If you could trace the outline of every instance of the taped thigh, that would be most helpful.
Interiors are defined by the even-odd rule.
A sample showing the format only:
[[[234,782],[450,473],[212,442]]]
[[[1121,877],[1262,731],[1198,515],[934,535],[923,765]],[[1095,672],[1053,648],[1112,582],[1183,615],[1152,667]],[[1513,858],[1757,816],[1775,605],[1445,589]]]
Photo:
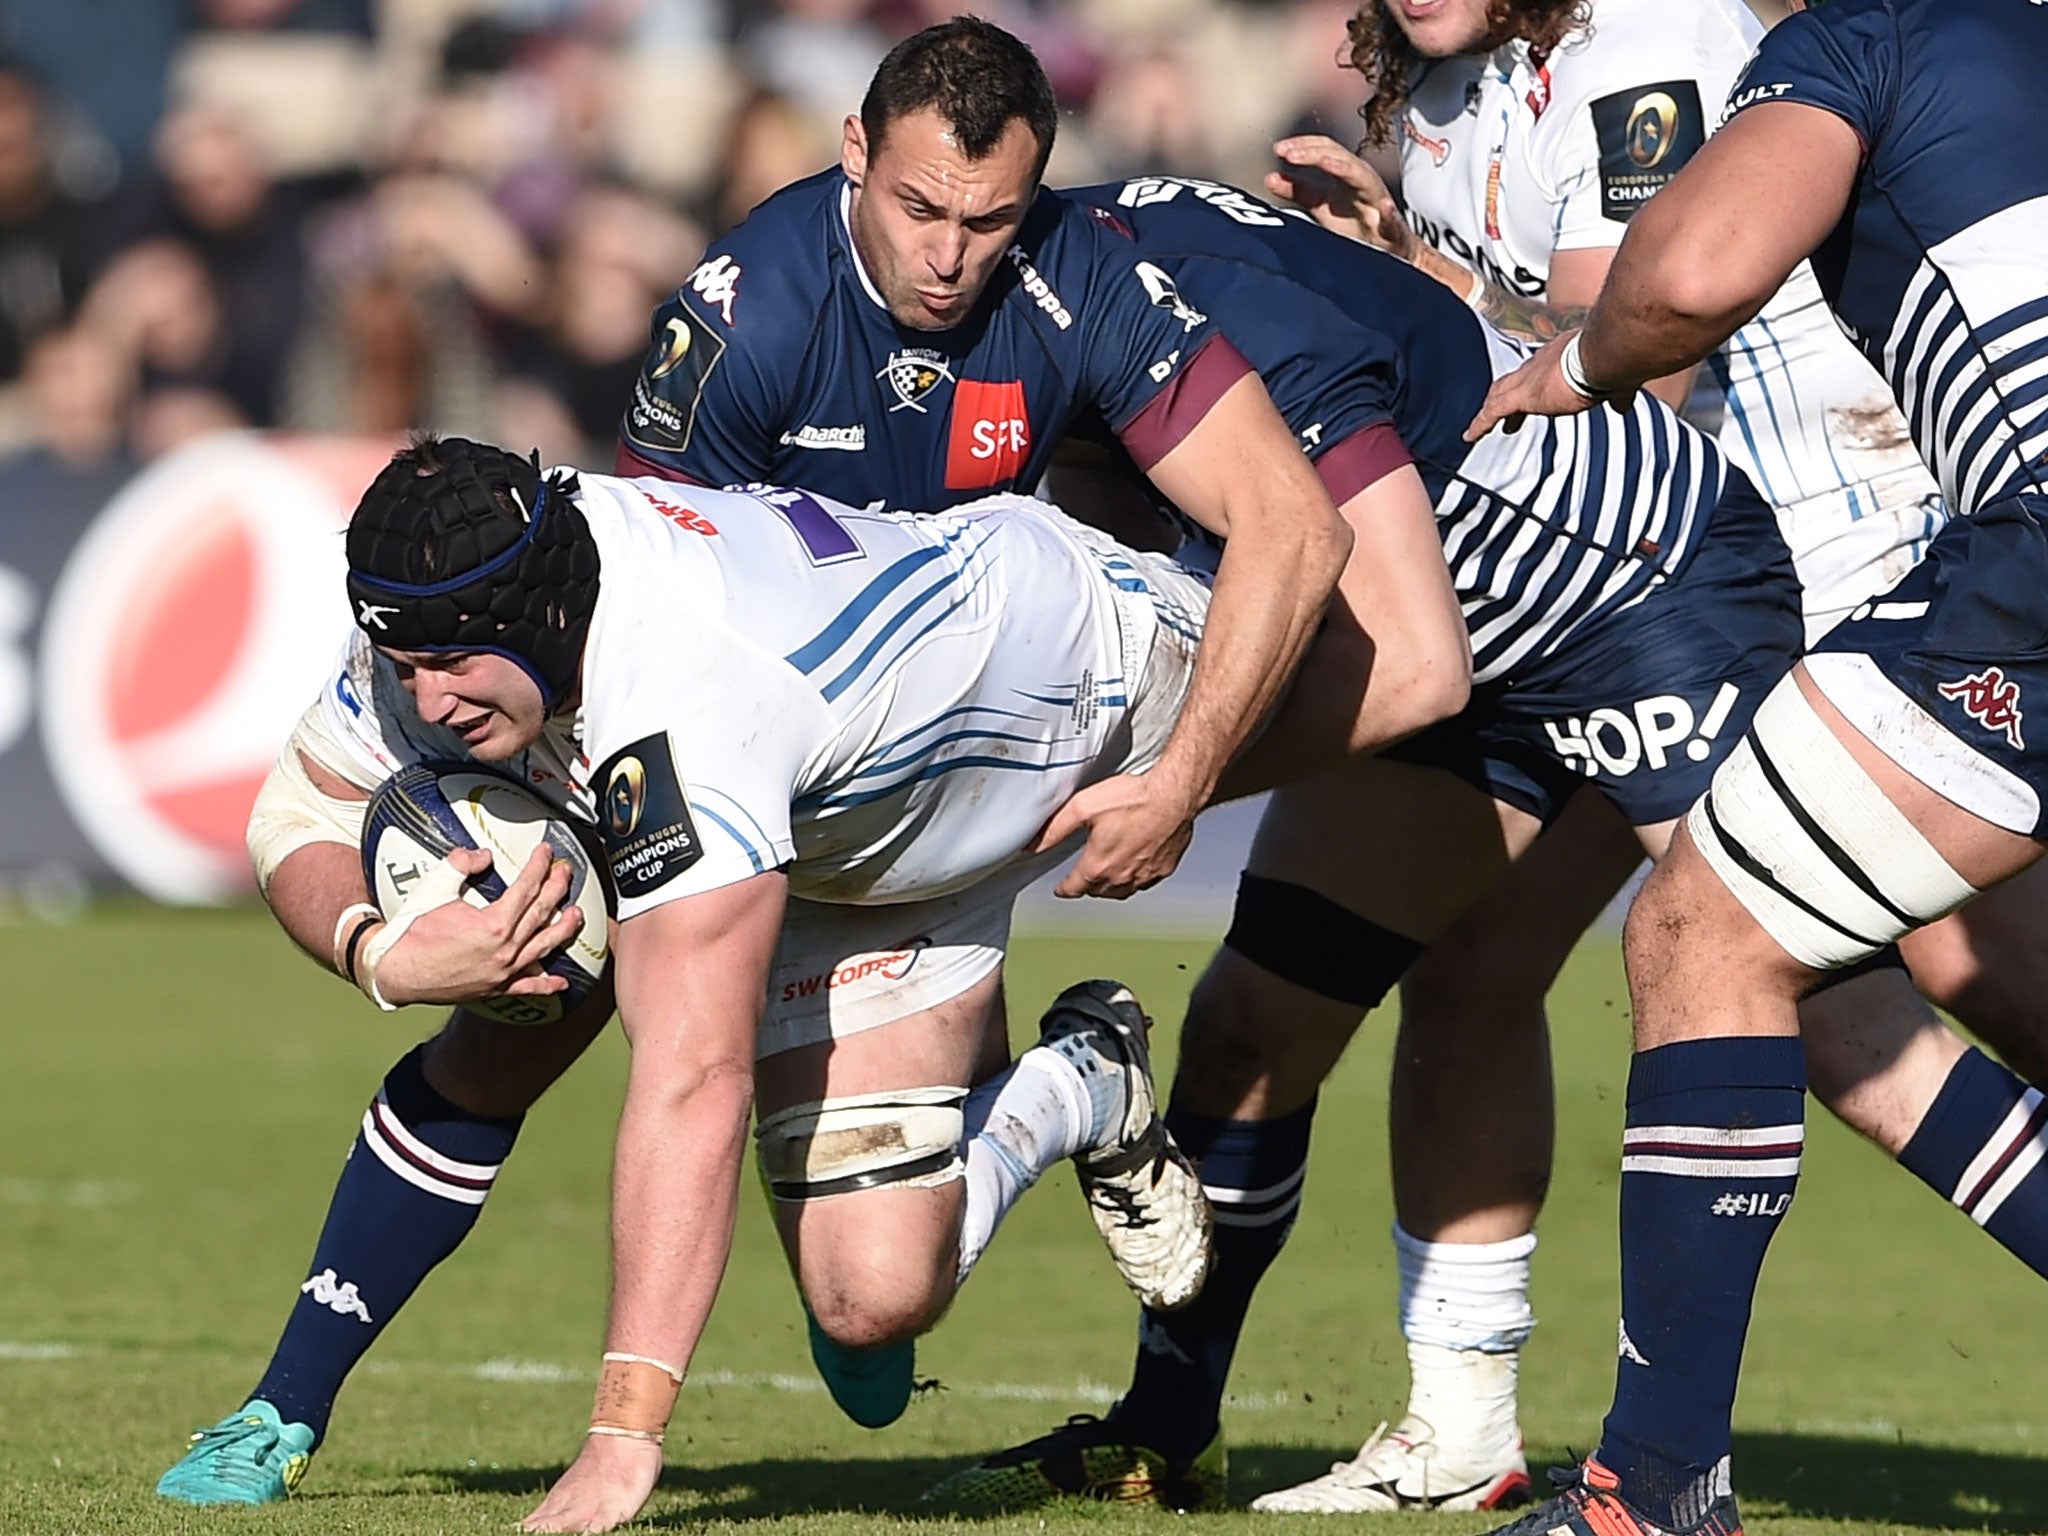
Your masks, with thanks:
[[[1855,962],[1961,905],[1977,894],[1889,800],[1787,677],[1759,708],[1749,733],[1716,774],[1710,788],[1689,813],[1687,824],[1694,843],[1729,890],[1782,948],[1802,964],[1824,971]]]
[[[884,1187],[931,1188],[963,1178],[964,1087],[934,1087],[845,1096],[791,1106],[762,1119],[755,1133],[759,1159],[771,1193],[781,1201],[802,1201]]]

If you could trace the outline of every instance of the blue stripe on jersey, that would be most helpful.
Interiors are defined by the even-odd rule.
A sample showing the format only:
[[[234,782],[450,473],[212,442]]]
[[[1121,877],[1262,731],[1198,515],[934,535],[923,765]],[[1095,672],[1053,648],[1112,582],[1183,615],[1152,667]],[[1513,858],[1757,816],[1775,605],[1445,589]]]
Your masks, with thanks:
[[[755,873],[763,873],[766,867],[761,854],[748,839],[743,836],[731,822],[707,805],[693,802],[693,808],[727,834],[746,854]]]
[[[897,588],[924,566],[948,553],[945,545],[937,545],[902,557],[876,576],[817,636],[784,658],[788,663],[808,675],[825,662],[843,646],[863,621]]]
[[[962,756],[929,765],[917,773],[891,784],[868,790],[825,796],[816,802],[819,806],[837,809],[847,809],[887,798],[917,784],[966,768],[1045,773],[1083,764],[1093,760],[1092,754],[1076,758],[1037,763],[996,756]]]
[[[914,751],[894,759],[858,769],[850,778],[857,779],[896,772],[926,759],[948,744],[961,741],[1010,742],[1041,747],[1048,744],[1044,735],[1026,735],[968,729],[945,734],[933,739]]]
[[[881,627],[858,656],[820,690],[827,702],[835,700],[875,659],[897,632],[935,598],[954,585],[961,572],[949,570],[937,581],[918,594]],[[941,621],[969,600],[972,587],[939,613],[937,621]],[[929,631],[929,626],[916,639]]]

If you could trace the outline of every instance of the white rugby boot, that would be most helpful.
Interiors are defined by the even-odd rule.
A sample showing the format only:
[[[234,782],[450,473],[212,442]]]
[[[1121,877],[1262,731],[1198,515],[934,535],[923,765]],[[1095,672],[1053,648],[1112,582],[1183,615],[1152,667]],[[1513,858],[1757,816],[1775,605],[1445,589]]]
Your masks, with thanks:
[[[1205,1282],[1212,1262],[1213,1215],[1193,1166],[1176,1145],[1158,1113],[1148,1049],[1149,1019],[1130,990],[1114,980],[1090,980],[1065,989],[1046,1012],[1038,1044],[1060,1053],[1092,1088],[1109,1075],[1121,1080],[1122,1113],[1111,1112],[1099,1138],[1072,1157],[1093,1220],[1127,1286],[1146,1307],[1168,1312],[1192,1302]]]
[[[1335,1463],[1328,1473],[1299,1485],[1261,1495],[1252,1501],[1252,1510],[1270,1513],[1363,1513],[1414,1510],[1474,1511],[1507,1509],[1530,1501],[1531,1485],[1515,1410],[1518,1355],[1409,1345],[1418,1387],[1406,1416],[1391,1430],[1382,1422],[1353,1459]]]

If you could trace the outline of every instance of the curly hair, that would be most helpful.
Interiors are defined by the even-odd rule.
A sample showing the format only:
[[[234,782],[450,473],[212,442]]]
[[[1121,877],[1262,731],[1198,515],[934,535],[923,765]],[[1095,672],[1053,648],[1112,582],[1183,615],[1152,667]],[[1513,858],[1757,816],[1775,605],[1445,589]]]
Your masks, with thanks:
[[[1366,141],[1372,145],[1386,145],[1393,139],[1396,121],[1407,103],[1412,85],[1429,60],[1415,50],[1387,7],[1387,0],[1365,0],[1348,24],[1349,46],[1348,66],[1360,72],[1374,87],[1374,95],[1359,112],[1366,124]],[[1536,49],[1555,49],[1568,35],[1589,25],[1592,0],[1488,0],[1488,31],[1494,37],[1512,36],[1528,40]]]

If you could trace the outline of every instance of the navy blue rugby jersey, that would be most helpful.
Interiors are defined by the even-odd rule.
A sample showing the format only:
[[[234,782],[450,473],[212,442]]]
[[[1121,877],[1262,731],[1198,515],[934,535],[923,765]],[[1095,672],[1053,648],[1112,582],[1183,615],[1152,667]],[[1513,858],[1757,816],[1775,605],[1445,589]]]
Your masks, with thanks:
[[[1450,570],[1470,628],[1477,678],[1489,682],[1550,651],[1579,625],[1639,599],[1679,569],[1697,546],[1729,472],[1719,449],[1646,392],[1627,416],[1605,409],[1556,420],[1533,418],[1516,434],[1498,429],[1473,446],[1461,437],[1495,377],[1521,364],[1528,350],[1489,327],[1449,289],[1398,259],[1324,231],[1311,220],[1233,187],[1186,178],[1147,177],[1071,191],[1132,238],[1162,285],[1218,326],[1256,370],[1339,503],[1411,458],[1434,504]]]
[[[1865,161],[1847,214],[1811,260],[1825,296],[1851,338],[1891,385],[1917,445],[1951,505],[1964,514],[2002,496],[2048,487],[2048,157],[2048,113],[2041,84],[2048,76],[2048,10],[2037,0],[1838,0],[1780,23],[1769,35],[1730,96],[1729,115],[1772,100],[1816,106],[1844,119],[1863,141]]]
[[[1137,250],[1083,207],[1043,188],[975,310],[951,330],[925,333],[894,322],[855,252],[846,214],[850,186],[837,168],[785,188],[715,246],[683,286],[652,317],[650,351],[621,424],[620,473],[657,474],[714,486],[761,482],[805,488],[857,506],[883,499],[893,506],[935,510],[996,492],[1034,487],[1076,413],[1091,408],[1110,424],[1140,467],[1151,468],[1250,367],[1210,323],[1162,299],[1141,280]]]

